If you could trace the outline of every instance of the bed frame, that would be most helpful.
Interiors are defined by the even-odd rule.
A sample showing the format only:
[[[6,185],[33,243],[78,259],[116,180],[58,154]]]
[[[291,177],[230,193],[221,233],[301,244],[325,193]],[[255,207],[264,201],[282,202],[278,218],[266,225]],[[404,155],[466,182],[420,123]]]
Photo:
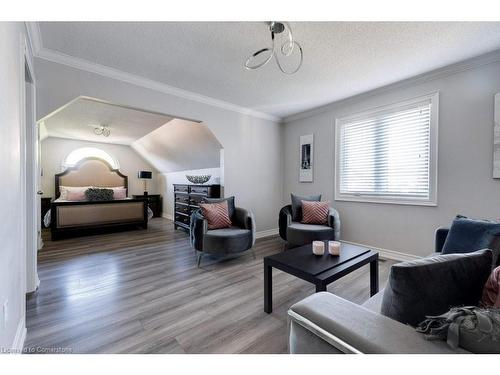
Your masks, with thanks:
[[[143,199],[125,199],[123,200],[100,201],[56,202],[51,202],[51,235],[53,240],[71,237],[112,232],[140,228],[147,229],[148,220],[147,201]],[[64,171],[55,175],[55,197],[60,198],[60,186],[75,186],[126,187],[128,196],[128,177],[110,166],[106,161],[96,158],[87,158],[81,160],[76,166],[68,168]]]

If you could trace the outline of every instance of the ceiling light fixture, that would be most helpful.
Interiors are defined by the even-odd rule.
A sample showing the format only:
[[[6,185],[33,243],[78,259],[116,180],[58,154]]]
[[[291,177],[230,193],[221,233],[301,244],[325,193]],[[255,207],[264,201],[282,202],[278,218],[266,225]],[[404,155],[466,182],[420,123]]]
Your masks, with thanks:
[[[294,40],[290,25],[286,22],[278,22],[274,21],[269,23],[269,28],[271,35],[271,47],[261,49],[252,54],[246,61],[244,65],[247,70],[255,70],[266,65],[274,56],[279,69],[286,74],[295,74],[300,68],[303,61],[303,50],[299,43]],[[290,71],[283,68],[280,58],[293,56],[292,55],[294,51],[298,51],[300,57],[299,62],[296,68]],[[279,40],[277,43],[275,36],[279,34]]]
[[[99,126],[94,128],[94,133],[97,135],[102,135],[105,137],[109,137],[109,136],[111,132],[108,126],[106,125],[101,125]]]

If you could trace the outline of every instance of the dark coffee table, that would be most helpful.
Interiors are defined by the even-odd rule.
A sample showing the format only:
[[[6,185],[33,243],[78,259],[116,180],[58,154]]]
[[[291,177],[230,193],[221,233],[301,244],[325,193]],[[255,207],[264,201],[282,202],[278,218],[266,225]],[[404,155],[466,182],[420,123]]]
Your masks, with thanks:
[[[326,250],[324,256],[318,256],[313,254],[311,244],[296,248],[264,258],[264,310],[267,314],[272,312],[272,267],[280,270],[312,283],[316,286],[316,292],[326,291],[329,284],[369,263],[370,265],[370,297],[378,292],[379,285],[378,266],[378,262],[379,256],[377,252],[367,248],[342,242],[340,256],[332,256]],[[325,249],[327,249],[327,243],[325,243]]]

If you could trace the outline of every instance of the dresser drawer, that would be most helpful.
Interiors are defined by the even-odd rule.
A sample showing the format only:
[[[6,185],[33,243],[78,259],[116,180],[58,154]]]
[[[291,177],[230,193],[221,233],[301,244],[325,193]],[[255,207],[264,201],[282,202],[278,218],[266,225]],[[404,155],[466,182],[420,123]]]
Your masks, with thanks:
[[[188,193],[189,191],[189,186],[187,185],[174,185],[174,192],[181,192]]]
[[[189,195],[185,194],[176,194],[175,197],[175,202],[183,203],[188,204],[190,201]]]
[[[175,207],[175,211],[177,212],[184,213],[189,215],[191,214],[191,210],[189,206],[187,205],[180,204],[176,204]]]
[[[190,205],[194,205],[198,206],[203,200],[205,197],[206,196],[198,195],[190,195],[189,198],[189,203]]]
[[[208,186],[191,186],[190,189],[190,193],[197,194],[209,195],[208,194]]]
[[[175,216],[175,221],[180,222],[184,224],[189,225],[190,223],[190,216],[180,214],[176,213]]]

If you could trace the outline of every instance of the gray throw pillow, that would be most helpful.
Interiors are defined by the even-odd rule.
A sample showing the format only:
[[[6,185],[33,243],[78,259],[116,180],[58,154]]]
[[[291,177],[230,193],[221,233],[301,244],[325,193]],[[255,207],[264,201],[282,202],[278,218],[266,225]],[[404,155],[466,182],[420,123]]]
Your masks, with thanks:
[[[225,198],[205,198],[204,197],[203,202],[210,203],[217,203],[225,201],[227,201],[228,205],[228,214],[232,221],[235,210],[235,198],[236,197],[232,196],[231,197]]]
[[[300,222],[302,219],[302,201],[321,201],[321,194],[319,195],[303,196],[296,195],[292,193],[291,195],[292,217],[292,221],[296,221]]]
[[[500,222],[467,218],[466,216],[457,215],[452,224],[442,249],[442,254],[463,253],[476,251],[482,249],[489,248],[496,235],[500,235]]]
[[[85,191],[86,200],[91,201],[104,201],[113,200],[114,198],[114,194],[112,189],[96,188],[90,188]]]
[[[492,261],[492,251],[487,249],[467,254],[459,254],[441,255],[392,265],[387,285],[384,291],[381,308],[382,314],[400,322],[414,327],[426,319],[426,316],[443,314],[452,307],[467,305],[477,305],[481,298],[483,287],[490,273]]]

